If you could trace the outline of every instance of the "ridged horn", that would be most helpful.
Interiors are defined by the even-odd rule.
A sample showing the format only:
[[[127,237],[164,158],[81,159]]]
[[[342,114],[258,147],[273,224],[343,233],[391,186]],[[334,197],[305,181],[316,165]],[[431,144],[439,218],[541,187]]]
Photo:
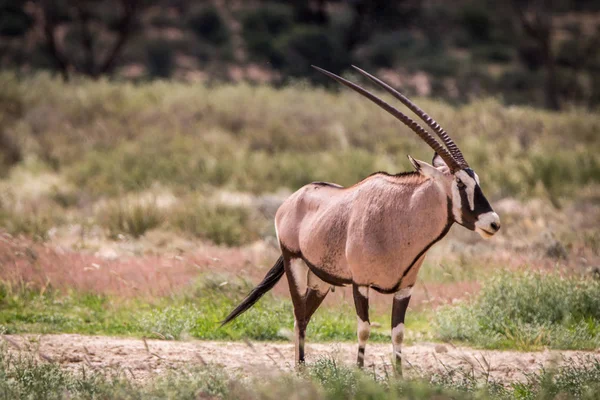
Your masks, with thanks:
[[[452,172],[461,169],[461,167],[448,151],[426,130],[415,121],[398,110],[386,102],[359,86],[335,74],[313,65],[312,67],[324,74],[344,85],[354,90],[367,98],[388,112],[410,128],[437,153],[439,154],[446,163]]]
[[[420,118],[435,132],[445,145],[450,153],[456,161],[460,164],[462,168],[468,168],[469,166],[458,147],[443,128],[423,110],[414,103],[407,97],[376,77],[363,70],[360,68],[353,65],[352,67],[360,73],[384,89],[397,99],[399,100]]]

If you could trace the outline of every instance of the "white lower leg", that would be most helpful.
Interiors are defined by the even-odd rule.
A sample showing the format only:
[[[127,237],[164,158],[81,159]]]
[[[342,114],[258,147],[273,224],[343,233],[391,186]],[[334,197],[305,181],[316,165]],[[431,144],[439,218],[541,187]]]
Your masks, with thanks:
[[[392,329],[392,340],[393,346],[394,356],[397,362],[400,362],[402,358],[401,347],[404,337],[404,323],[400,323]]]
[[[360,317],[357,317],[357,334],[359,346],[358,353],[358,364],[362,366],[364,362],[364,358],[365,348],[366,344],[370,335],[370,322],[361,320]]]

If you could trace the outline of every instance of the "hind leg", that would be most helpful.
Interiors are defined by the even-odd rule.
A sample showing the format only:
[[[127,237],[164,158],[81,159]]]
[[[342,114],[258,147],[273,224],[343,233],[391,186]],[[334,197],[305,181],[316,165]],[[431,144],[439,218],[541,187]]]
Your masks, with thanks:
[[[322,302],[329,290],[329,286],[320,280],[310,272],[305,263],[299,259],[286,259],[285,262],[285,270],[293,303],[295,320],[294,324],[295,342],[295,359],[296,365],[303,364],[305,360],[304,353],[305,331],[311,317]]]

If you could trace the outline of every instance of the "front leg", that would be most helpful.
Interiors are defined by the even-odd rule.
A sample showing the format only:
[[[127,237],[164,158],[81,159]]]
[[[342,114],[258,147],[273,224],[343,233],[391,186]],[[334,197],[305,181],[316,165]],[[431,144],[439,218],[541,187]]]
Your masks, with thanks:
[[[365,350],[366,343],[370,335],[369,307],[368,302],[368,286],[359,286],[353,283],[353,294],[357,317],[357,332],[359,347],[358,346],[357,364],[359,368],[362,368],[364,364]]]
[[[412,287],[408,287],[400,290],[394,295],[392,311],[392,339],[395,363],[395,370],[398,375],[402,376],[402,356],[401,347],[404,337],[404,324],[407,308],[411,297]]]

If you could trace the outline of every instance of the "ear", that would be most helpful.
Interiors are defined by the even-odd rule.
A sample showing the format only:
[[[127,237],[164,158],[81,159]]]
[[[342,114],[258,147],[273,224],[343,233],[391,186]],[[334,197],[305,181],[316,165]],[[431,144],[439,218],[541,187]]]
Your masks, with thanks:
[[[445,162],[440,155],[436,152],[435,151],[432,161],[432,165],[439,170],[445,173],[449,171],[449,168]]]
[[[439,170],[433,166],[423,161],[414,159],[409,154],[408,157],[415,170],[420,173],[420,174],[433,179],[437,179],[443,177],[443,172]]]

